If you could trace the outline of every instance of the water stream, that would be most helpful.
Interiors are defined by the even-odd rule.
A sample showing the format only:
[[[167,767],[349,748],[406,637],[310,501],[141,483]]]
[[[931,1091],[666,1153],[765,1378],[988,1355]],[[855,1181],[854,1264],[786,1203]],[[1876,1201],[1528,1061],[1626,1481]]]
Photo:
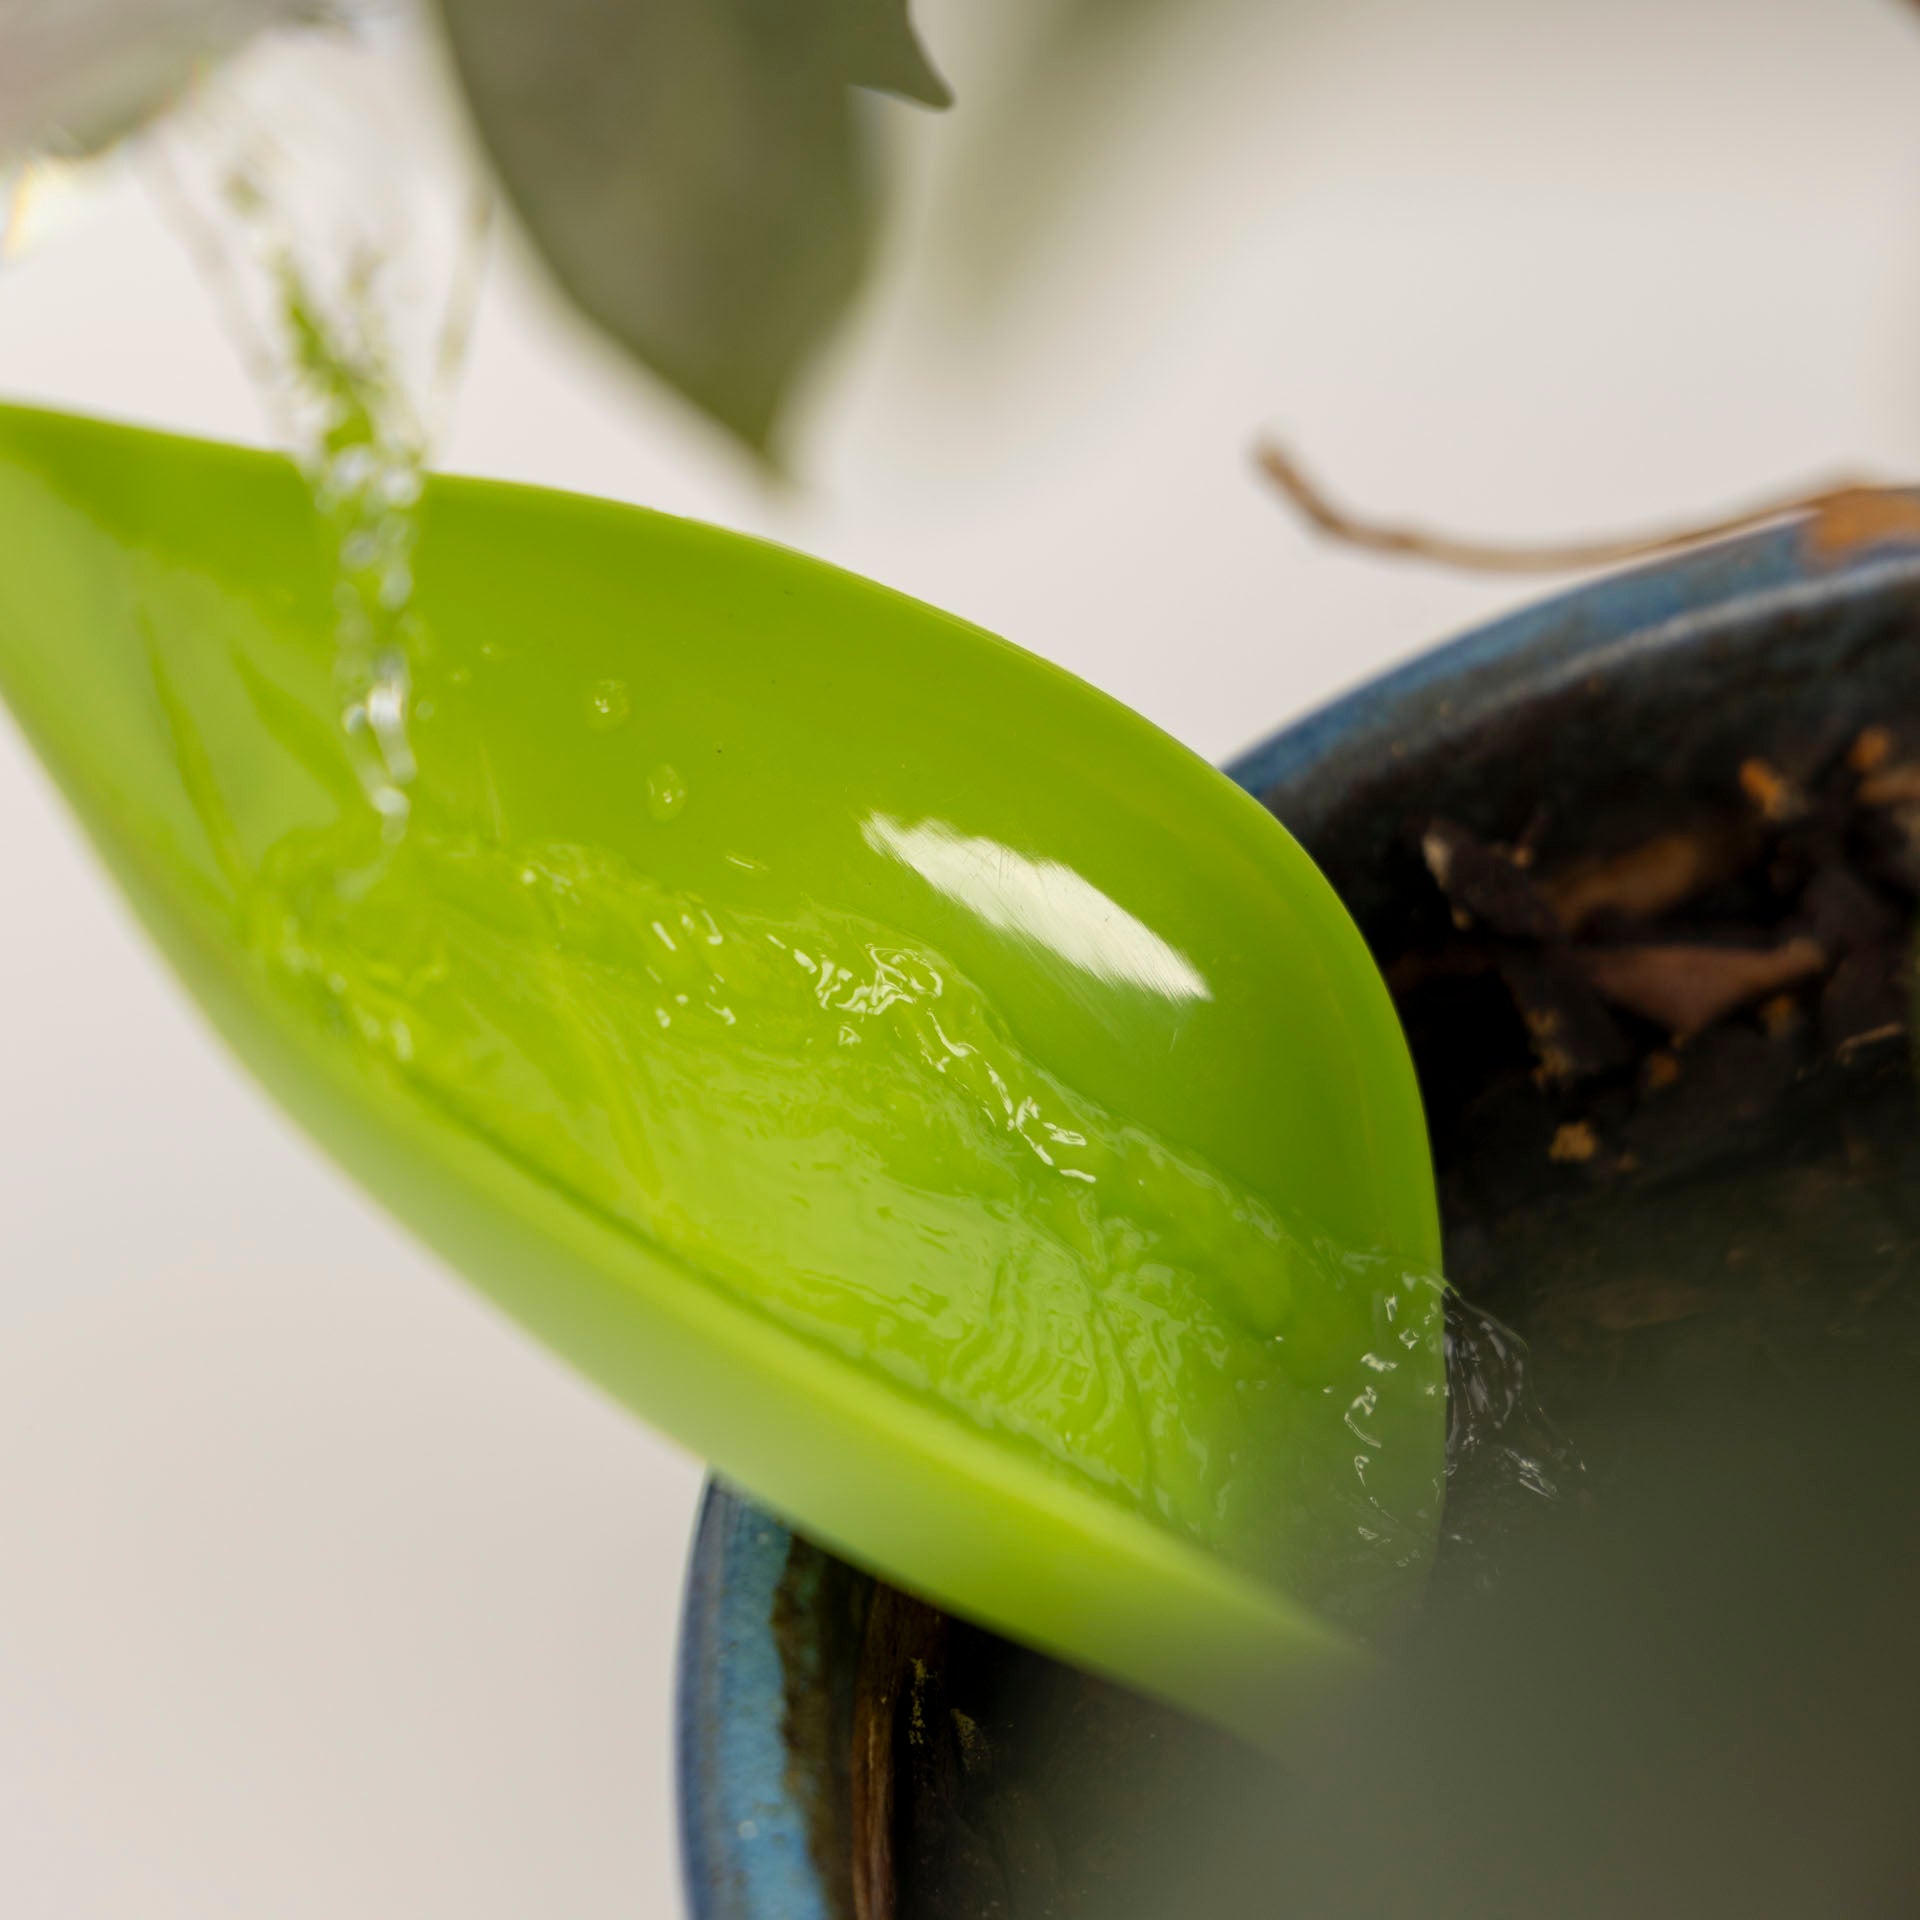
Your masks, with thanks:
[[[389,845],[405,835],[417,767],[410,722],[419,628],[412,606],[412,559],[423,470],[446,421],[467,344],[490,216],[483,191],[450,179],[418,142],[418,58],[410,60],[405,16],[370,6],[349,10],[331,33],[270,34],[245,55],[209,76],[146,143],[144,166],[159,205],[195,258],[276,433],[305,472],[334,573],[336,697],[348,754]]]

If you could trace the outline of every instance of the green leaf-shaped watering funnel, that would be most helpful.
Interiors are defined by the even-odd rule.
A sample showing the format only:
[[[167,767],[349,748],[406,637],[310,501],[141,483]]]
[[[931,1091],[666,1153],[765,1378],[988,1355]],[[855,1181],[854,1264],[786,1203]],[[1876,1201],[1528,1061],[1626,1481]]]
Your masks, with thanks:
[[[1434,1192],[1415,1081],[1390,1002],[1356,931],[1305,855],[1257,805],[1163,733],[1071,677],[955,619],[779,548],[622,506],[474,481],[430,484],[416,554],[411,815],[397,839],[363,797],[337,714],[331,567],[301,478],[281,459],[27,411],[0,410],[0,687],[180,976],[270,1090],[383,1202],[551,1347],[819,1539],[945,1605],[1233,1723],[1256,1728],[1293,1683],[1324,1671],[1417,1582],[1435,1535],[1444,1412]]]

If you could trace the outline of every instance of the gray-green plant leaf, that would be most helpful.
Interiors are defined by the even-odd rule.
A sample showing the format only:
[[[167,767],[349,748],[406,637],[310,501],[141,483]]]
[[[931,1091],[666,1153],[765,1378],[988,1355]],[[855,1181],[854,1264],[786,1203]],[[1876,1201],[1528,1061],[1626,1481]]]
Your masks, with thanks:
[[[933,66],[910,22],[906,0],[842,0],[842,29],[847,49],[848,77],[854,84],[892,93],[930,107],[943,108],[952,103],[952,90]]]
[[[570,298],[647,366],[754,449],[766,454],[795,378],[845,312],[869,260],[880,186],[851,87],[872,84],[926,99],[942,87],[914,40],[899,0],[474,0],[440,0],[456,62],[480,135],[527,230]]]
[[[0,160],[45,150],[64,156],[91,155],[163,109],[205,64],[228,55],[266,25],[318,15],[314,0],[81,0],[0,0]]]

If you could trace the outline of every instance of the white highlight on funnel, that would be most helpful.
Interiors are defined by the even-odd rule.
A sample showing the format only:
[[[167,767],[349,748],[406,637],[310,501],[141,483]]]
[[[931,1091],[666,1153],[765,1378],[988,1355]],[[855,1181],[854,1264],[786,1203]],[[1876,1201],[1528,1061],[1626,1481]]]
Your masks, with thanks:
[[[1034,859],[988,838],[962,835],[931,819],[910,826],[878,813],[867,820],[862,833],[869,847],[902,861],[939,892],[991,925],[1035,943],[1105,983],[1133,986],[1173,1000],[1211,1000],[1209,984],[1186,957],[1085,878],[1060,862]]]

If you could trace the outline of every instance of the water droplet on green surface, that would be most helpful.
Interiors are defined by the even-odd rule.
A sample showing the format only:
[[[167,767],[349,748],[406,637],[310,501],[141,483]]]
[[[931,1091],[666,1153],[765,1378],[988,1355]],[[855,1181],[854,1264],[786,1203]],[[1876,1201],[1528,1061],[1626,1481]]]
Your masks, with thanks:
[[[594,731],[603,732],[613,731],[623,725],[629,718],[632,710],[631,695],[625,682],[617,678],[607,678],[596,682],[590,692],[588,704],[588,724]]]
[[[688,790],[682,777],[672,765],[663,763],[653,769],[648,780],[648,797],[649,811],[655,820],[663,822],[674,820],[684,811],[688,797]]]

